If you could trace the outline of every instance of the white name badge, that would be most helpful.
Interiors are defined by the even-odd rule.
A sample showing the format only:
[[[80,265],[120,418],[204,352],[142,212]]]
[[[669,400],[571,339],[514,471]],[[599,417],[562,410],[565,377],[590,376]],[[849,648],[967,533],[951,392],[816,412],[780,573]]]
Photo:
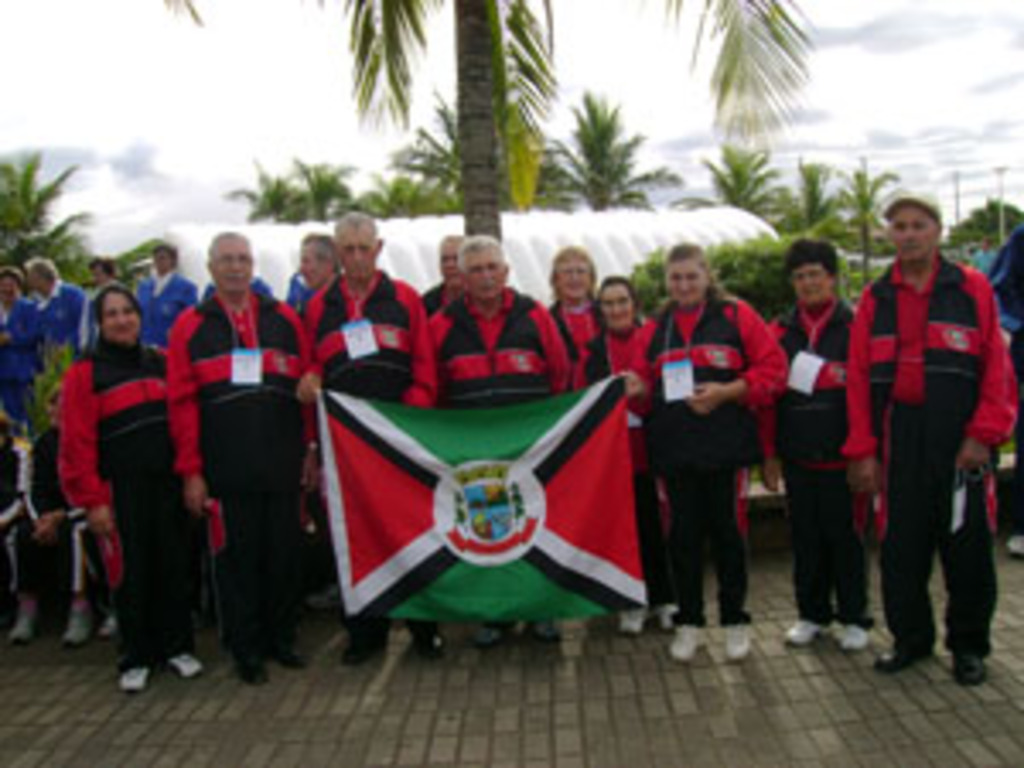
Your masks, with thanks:
[[[690,359],[668,363],[663,366],[662,374],[665,402],[677,402],[692,397],[695,391],[693,366]]]
[[[794,358],[791,364],[788,381],[788,388],[807,395],[813,394],[816,382],[822,368],[826,364],[826,360],[818,356],[800,351]]]
[[[627,427],[631,429],[643,428],[643,422],[641,418],[636,414],[631,411],[627,411]]]
[[[262,354],[260,349],[235,349],[232,353],[232,364],[231,383],[237,385],[262,385]]]
[[[376,354],[379,350],[373,330],[373,325],[368,319],[345,323],[341,329],[346,341],[346,346],[350,359],[357,359]]]

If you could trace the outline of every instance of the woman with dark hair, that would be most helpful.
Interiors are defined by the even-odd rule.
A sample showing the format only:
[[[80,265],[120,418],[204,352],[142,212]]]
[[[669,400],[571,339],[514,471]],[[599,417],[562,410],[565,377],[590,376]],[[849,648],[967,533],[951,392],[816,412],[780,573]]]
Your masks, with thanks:
[[[725,627],[726,657],[733,662],[745,658],[750,651],[749,616],[745,609],[747,585],[745,490],[748,468],[761,460],[758,424],[753,411],[771,403],[785,385],[787,367],[784,353],[757,312],[745,302],[725,295],[718,286],[700,246],[685,244],[674,247],[668,254],[665,273],[670,303],[645,334],[638,365],[651,393],[651,410],[647,423],[649,456],[654,470],[665,478],[672,514],[668,550],[680,609],[675,618],[676,635],[669,652],[677,661],[690,662],[698,649],[705,620],[703,593],[703,551],[709,538],[717,574],[720,623]]]
[[[630,281],[622,276],[611,276],[603,281],[598,292],[597,301],[602,321],[602,331],[590,341],[586,350],[584,372],[586,383],[591,384],[612,375],[622,374],[626,376],[627,391],[636,391],[642,384],[633,370],[634,360],[640,353],[641,326],[637,295]],[[676,611],[669,573],[654,476],[649,467],[643,431],[643,422],[639,415],[629,411],[629,431],[633,463],[634,493],[638,536],[648,602],[664,629],[672,629],[672,618]],[[641,608],[622,612],[618,629],[625,634],[640,634],[649,612]]]
[[[799,619],[786,631],[786,643],[792,646],[810,646],[836,619],[840,626],[836,638],[842,651],[854,652],[868,647],[868,627],[865,558],[863,540],[868,498],[851,494],[846,475],[847,463],[840,452],[847,435],[846,364],[853,311],[836,293],[837,253],[828,242],[803,239],[795,241],[786,254],[786,265],[797,299],[796,308],[772,326],[791,364],[787,390],[768,413],[768,438],[762,476],[769,490],[776,491],[784,474],[794,554],[793,575]]]
[[[165,664],[183,678],[195,677],[203,667],[194,656],[188,585],[189,522],[182,504],[181,482],[173,472],[173,456],[167,416],[165,361],[162,351],[140,344],[141,310],[133,293],[117,283],[102,288],[93,303],[99,335],[94,348],[70,368],[63,385],[59,457],[61,484],[71,505],[85,509],[89,526],[100,544],[118,619],[121,641],[120,688],[128,694],[145,690],[152,669]]]

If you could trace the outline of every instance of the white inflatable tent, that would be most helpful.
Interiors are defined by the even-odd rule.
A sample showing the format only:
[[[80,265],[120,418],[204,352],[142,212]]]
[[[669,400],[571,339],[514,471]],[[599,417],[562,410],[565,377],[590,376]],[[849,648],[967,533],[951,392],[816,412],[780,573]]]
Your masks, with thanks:
[[[549,274],[552,257],[561,248],[569,244],[585,246],[594,259],[601,277],[616,274],[629,275],[634,267],[656,249],[687,241],[710,247],[724,242],[740,242],[763,235],[775,236],[774,230],[761,219],[735,208],[720,207],[681,211],[618,211],[569,213],[541,212],[502,215],[503,240],[511,266],[511,283],[518,289],[545,302],[550,300]],[[226,230],[240,231],[251,240],[256,258],[256,273],[269,283],[279,297],[284,297],[290,277],[297,267],[300,241],[309,232],[332,233],[333,224],[308,223],[299,225],[179,225],[168,231],[168,238],[180,248],[180,271],[202,288],[207,283],[206,250],[214,234]],[[444,235],[462,232],[462,216],[382,220],[378,225],[385,244],[380,266],[422,291],[439,281],[437,247]]]

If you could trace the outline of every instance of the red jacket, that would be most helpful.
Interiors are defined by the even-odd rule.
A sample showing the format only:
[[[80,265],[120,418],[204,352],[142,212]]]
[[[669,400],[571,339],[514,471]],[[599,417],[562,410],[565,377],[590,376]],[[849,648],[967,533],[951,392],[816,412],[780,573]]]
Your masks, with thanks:
[[[304,315],[305,334],[311,349],[313,371],[322,377],[324,388],[360,397],[402,402],[416,407],[432,407],[436,399],[437,379],[434,356],[423,303],[414,289],[402,281],[392,279],[382,272],[378,272],[367,296],[358,302],[350,294],[344,277],[340,277],[310,300]],[[378,350],[375,354],[353,360],[349,358],[342,326],[346,323],[362,319],[370,320]]]
[[[974,317],[956,324],[927,316],[919,318],[917,338],[910,339],[902,303],[921,304],[906,295],[913,289],[901,279],[898,266],[866,288],[860,300],[852,327],[847,372],[847,394],[849,434],[842,452],[850,459],[860,459],[877,454],[879,438],[872,387],[872,367],[887,363],[894,368],[897,383],[900,376],[911,376],[912,382],[894,386],[914,396],[915,387],[923,387],[925,379],[911,371],[913,361],[901,361],[901,348],[918,349],[917,357],[924,355],[924,368],[928,367],[928,353],[946,354],[962,352],[976,357],[978,374],[976,403],[959,439],[969,436],[986,445],[995,446],[1008,439],[1014,426],[1017,408],[1016,381],[1005,343],[1000,332],[996,305],[991,287],[982,273],[947,262],[940,257],[929,291],[927,310],[931,308],[938,297],[945,297],[954,292],[967,296],[974,308]],[[898,319],[898,328],[879,329],[877,316],[880,290],[895,292]],[[935,405],[939,414],[961,403],[939,403]],[[938,397],[935,393],[923,391],[921,398]]]

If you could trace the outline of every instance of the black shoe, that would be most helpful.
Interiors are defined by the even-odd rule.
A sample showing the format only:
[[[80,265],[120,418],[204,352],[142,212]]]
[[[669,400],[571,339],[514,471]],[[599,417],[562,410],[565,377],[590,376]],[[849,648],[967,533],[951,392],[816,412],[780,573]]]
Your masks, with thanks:
[[[919,651],[915,652],[898,649],[877,658],[874,663],[874,669],[878,672],[884,674],[894,674],[903,671],[921,660],[929,657],[933,654],[931,650]]]
[[[358,666],[368,661],[385,650],[385,646],[380,644],[353,644],[348,646],[342,655],[341,664],[348,666]]]
[[[419,657],[426,660],[437,660],[444,656],[444,640],[441,635],[436,633],[428,636],[414,638],[413,645]]]
[[[266,669],[262,661],[258,659],[238,659],[235,665],[236,672],[240,680],[249,685],[259,685],[266,684],[269,679]]]
[[[953,655],[953,675],[956,682],[963,686],[974,686],[982,684],[987,678],[986,668],[982,657],[968,653],[959,653]]]
[[[290,647],[275,651],[271,656],[280,666],[289,669],[302,669],[306,667],[307,663],[305,658]]]

